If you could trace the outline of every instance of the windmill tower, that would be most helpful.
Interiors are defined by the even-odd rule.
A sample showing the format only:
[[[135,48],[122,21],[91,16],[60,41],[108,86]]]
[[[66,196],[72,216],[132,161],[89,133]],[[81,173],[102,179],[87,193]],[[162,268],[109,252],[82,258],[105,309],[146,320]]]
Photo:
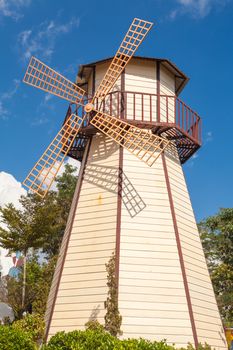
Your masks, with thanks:
[[[82,66],[79,71],[76,85],[33,57],[30,62],[23,81],[68,100],[71,104],[62,128],[29,174],[24,183],[33,191],[42,196],[46,194],[66,154],[82,161],[80,172],[48,300],[46,316],[47,338],[62,330],[83,329],[86,322],[95,317],[103,324],[105,314],[104,303],[107,297],[107,279],[105,266],[114,251],[116,258],[116,268],[119,308],[122,318],[123,337],[143,337],[156,340],[167,339],[168,343],[175,343],[177,347],[186,346],[189,341],[195,345],[206,342],[216,349],[226,348],[224,333],[197,228],[181,165],[188,160],[201,145],[201,121],[198,115],[177,97],[189,79],[173,63],[166,59],[132,57],[138,47],[151,28],[152,23],[142,20],[134,19],[115,56],[107,59]]]

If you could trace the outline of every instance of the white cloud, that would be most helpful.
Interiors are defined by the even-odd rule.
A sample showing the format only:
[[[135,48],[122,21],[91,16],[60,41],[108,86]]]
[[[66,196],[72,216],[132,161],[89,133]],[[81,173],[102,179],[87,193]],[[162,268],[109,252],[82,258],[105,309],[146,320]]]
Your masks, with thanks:
[[[45,93],[44,101],[45,103],[52,99],[53,97],[54,96],[48,93],[46,95]]]
[[[19,200],[20,196],[26,194],[26,190],[22,187],[21,183],[16,180],[11,174],[1,171],[0,174],[0,206],[2,206],[6,204],[11,202],[12,203],[18,208],[20,207]]]
[[[2,102],[0,97],[0,117],[2,120],[6,120],[8,116],[9,113],[7,109],[4,107],[3,102],[3,100]]]
[[[230,0],[175,0],[178,5],[178,7],[172,11],[171,10],[170,17],[171,19],[175,19],[178,15],[190,14],[193,18],[200,19],[206,17],[214,8],[217,9],[224,7]]]
[[[33,55],[38,56],[43,59],[49,60],[54,52],[56,41],[60,35],[66,34],[70,32],[74,29],[78,27],[80,22],[78,18],[72,17],[68,22],[64,23],[59,23],[55,20],[47,21],[43,22],[38,26],[34,27],[34,28],[22,31],[18,36],[18,41],[19,47],[23,60],[27,60]]]
[[[213,135],[211,131],[208,131],[205,136],[204,140],[205,142],[209,142],[213,140]]]
[[[24,8],[30,5],[31,1],[32,0],[0,0],[0,15],[6,17],[13,18],[11,19],[17,20],[23,17],[22,10],[22,8]]]
[[[37,118],[36,119],[32,121],[30,125],[33,127],[35,127],[43,125],[48,123],[49,121],[50,120],[46,117],[42,117],[44,116]]]
[[[0,95],[0,119],[5,120],[7,119],[10,113],[5,105],[7,104],[7,100],[11,100],[12,97],[16,94],[20,84],[20,82],[18,79],[14,79],[12,88],[5,92],[1,94]]]
[[[198,154],[196,152],[192,157],[192,159],[197,159],[198,158]]]
[[[16,208],[20,208],[20,206],[19,199],[21,195],[25,195],[26,194],[26,190],[22,187],[21,183],[16,180],[11,174],[1,171],[0,174],[0,206],[3,206],[9,203],[13,203],[14,204]],[[3,276],[8,274],[9,269],[13,266],[13,261],[11,256],[8,256],[8,250],[4,249],[0,247],[0,254],[1,272]],[[6,228],[5,227],[3,223],[0,223],[2,227]]]

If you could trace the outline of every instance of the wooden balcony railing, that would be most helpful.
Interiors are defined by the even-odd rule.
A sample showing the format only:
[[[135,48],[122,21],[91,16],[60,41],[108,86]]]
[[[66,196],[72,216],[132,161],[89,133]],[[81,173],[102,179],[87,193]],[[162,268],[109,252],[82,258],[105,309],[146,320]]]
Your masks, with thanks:
[[[191,136],[189,137],[199,145],[201,145],[201,119],[198,114],[194,111],[175,95],[160,95],[127,91],[125,92],[115,91],[108,94],[102,103],[97,102],[95,107],[111,115],[134,122],[137,124],[141,124],[146,126],[165,126],[177,128],[186,135]],[[88,117],[85,122],[84,126],[88,126],[89,122]]]

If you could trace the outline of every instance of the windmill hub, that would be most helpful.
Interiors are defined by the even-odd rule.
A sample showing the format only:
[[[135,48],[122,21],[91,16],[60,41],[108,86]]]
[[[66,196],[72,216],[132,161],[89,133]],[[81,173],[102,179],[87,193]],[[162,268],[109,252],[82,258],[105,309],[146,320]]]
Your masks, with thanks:
[[[87,106],[86,104],[84,108],[86,113],[90,113],[94,108],[94,105],[92,103],[88,103]]]

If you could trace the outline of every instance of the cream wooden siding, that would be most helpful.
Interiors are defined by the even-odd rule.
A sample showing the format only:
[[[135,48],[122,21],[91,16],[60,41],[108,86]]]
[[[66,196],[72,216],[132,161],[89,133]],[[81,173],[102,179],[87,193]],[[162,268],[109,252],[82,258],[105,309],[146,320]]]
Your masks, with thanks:
[[[81,184],[81,178],[83,173],[84,167],[84,163],[80,167],[79,175],[73,199],[68,218],[64,235],[62,241],[56,266],[54,273],[52,282],[47,302],[47,304],[45,316],[46,330],[48,330],[50,319],[53,315],[53,304],[56,297],[56,292],[59,282],[59,277],[61,272],[64,256],[66,249],[67,244],[69,237],[70,231],[72,228],[72,222],[73,216],[76,210],[76,204],[77,206],[76,200]],[[84,154],[83,160],[85,163],[85,160],[87,156],[87,147]]]
[[[160,121],[163,122],[167,122],[174,123],[175,121],[174,112],[175,114],[175,75],[170,72],[162,65],[161,64],[160,77],[160,93],[161,97],[160,98]],[[166,97],[166,96],[170,96],[171,97]]]
[[[88,96],[92,96],[93,92],[93,71],[92,71],[89,77],[88,82],[87,88]]]
[[[125,150],[123,157],[123,171],[129,182],[134,188],[134,196],[131,205],[136,211],[128,211],[126,207],[122,205],[120,254],[119,291],[119,306],[122,317],[122,323],[123,337],[144,337],[148,339],[160,340],[166,338],[170,344],[175,342],[177,346],[184,346],[189,342],[193,342],[193,337],[189,314],[178,253],[170,207],[161,157],[159,157],[153,167],[149,167]],[[139,212],[137,197],[144,202],[143,210]],[[123,200],[128,190],[123,183]]]
[[[110,96],[107,96],[102,104],[102,108],[104,108],[106,113],[110,114],[114,116],[119,117],[120,115],[120,100],[121,98],[117,93],[112,95],[112,107],[110,111],[110,102],[111,104]],[[99,64],[96,66],[95,77],[95,89],[97,89],[103,78],[110,64],[110,62],[106,62],[108,63],[103,63]],[[121,77],[119,77],[119,78],[113,87],[111,91],[113,92],[122,90],[121,89]],[[98,102],[100,107],[100,99]]]
[[[167,157],[168,172],[170,181],[178,228],[180,236],[186,272],[194,315],[195,324],[197,329],[198,339],[201,343],[207,342],[211,346],[216,349],[225,349],[226,345],[224,342],[224,331],[222,327],[221,321],[215,298],[200,239],[193,212],[183,173],[182,168],[179,163]]]
[[[113,251],[115,250],[116,222],[117,192],[104,189],[105,183],[109,181],[118,181],[116,175],[113,180],[108,177],[104,182],[100,183],[100,179],[104,178],[103,173],[109,173],[109,169],[118,171],[119,150],[118,146],[110,140],[101,135],[96,135],[91,144],[78,204],[73,224],[65,262],[62,274],[49,332],[49,337],[61,330],[69,331],[76,329],[83,329],[86,322],[94,317],[104,324],[104,313],[105,315],[104,302],[107,298],[106,273],[106,269],[105,265],[109,260]],[[60,254],[64,254],[64,249],[62,249]],[[63,244],[67,238],[64,237]]]
[[[157,105],[157,97],[155,96],[157,92],[156,64],[157,63],[143,60],[132,59],[125,69],[125,92],[133,92],[136,94],[130,93],[127,94],[127,119],[131,119],[140,120],[150,121],[150,115],[154,116],[153,117],[153,121],[156,121]],[[141,93],[146,94],[142,97]],[[155,95],[150,97],[149,94]]]

